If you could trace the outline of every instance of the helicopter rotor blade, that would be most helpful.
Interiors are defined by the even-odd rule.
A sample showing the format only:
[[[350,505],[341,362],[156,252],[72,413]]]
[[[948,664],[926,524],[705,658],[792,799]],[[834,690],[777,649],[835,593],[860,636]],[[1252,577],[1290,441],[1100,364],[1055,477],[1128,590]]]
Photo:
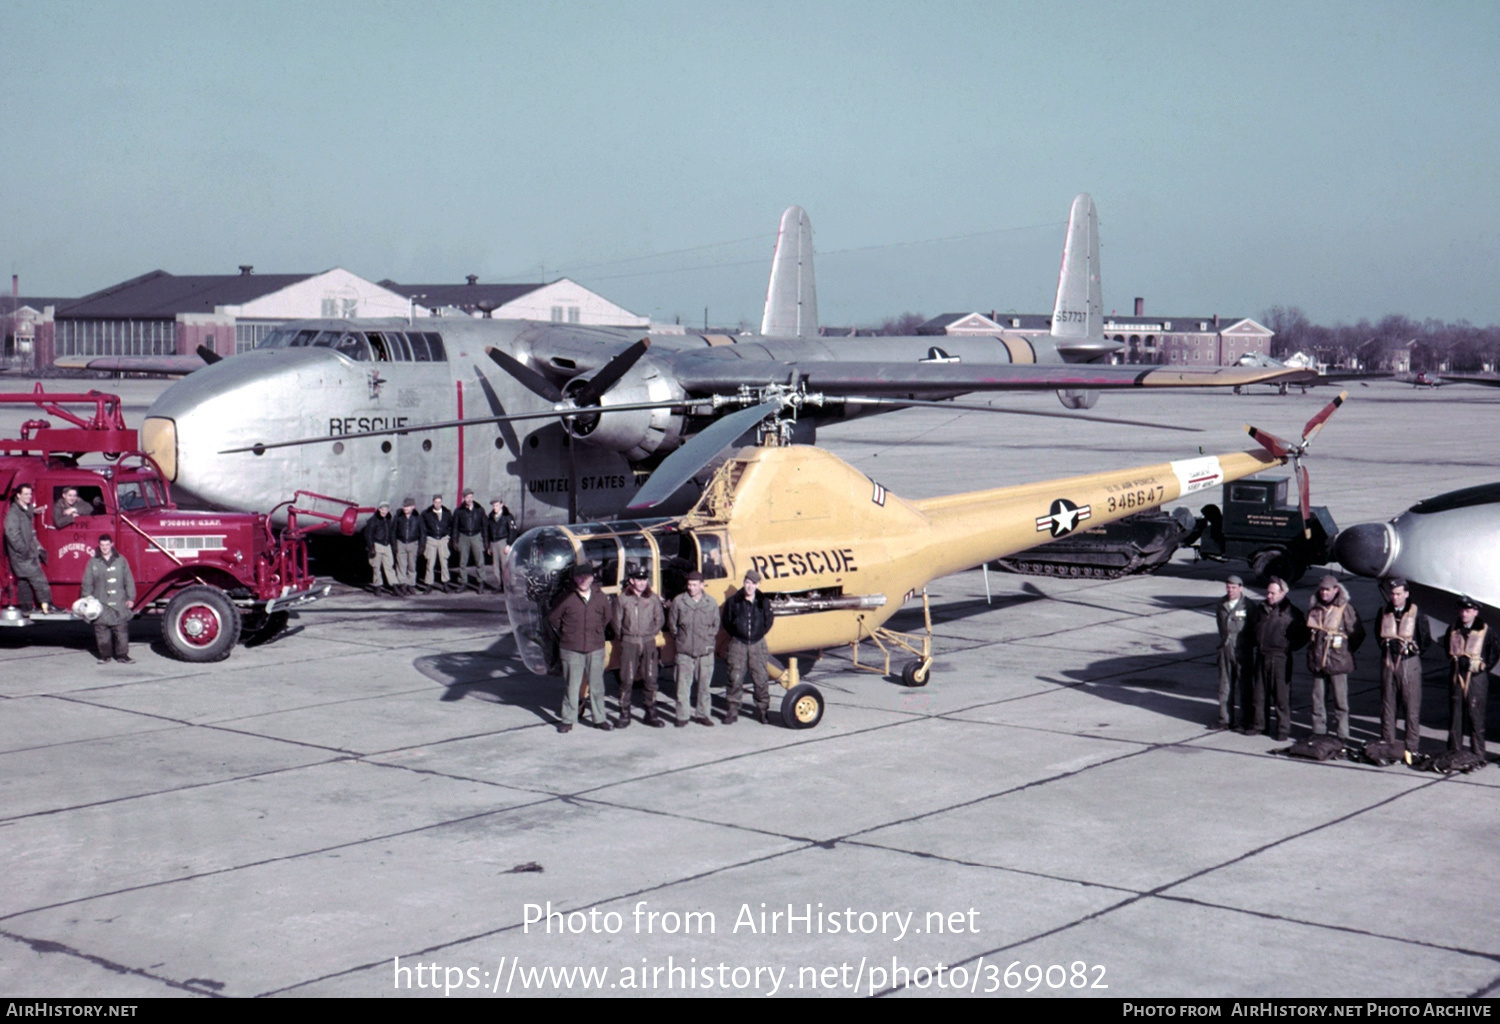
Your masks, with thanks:
[[[1307,468],[1299,458],[1296,462],[1296,470],[1298,482],[1299,504],[1305,539],[1311,539],[1310,519],[1311,515],[1310,494],[1310,480]]]
[[[1303,431],[1302,440],[1304,446],[1310,443],[1315,436],[1320,432],[1326,422],[1343,403],[1349,394],[1346,390],[1341,392],[1317,414],[1308,421]]]
[[[1280,459],[1286,458],[1292,450],[1289,444],[1275,435],[1250,425],[1246,425],[1245,428],[1250,437],[1260,444],[1274,457]]]
[[[665,459],[626,507],[626,512],[638,512],[650,509],[665,501],[738,437],[765,417],[781,409],[781,401],[769,401],[722,418],[684,444]]]
[[[924,407],[1054,418],[1184,432],[1204,432],[1199,428],[1117,418],[1078,415],[1073,413],[1009,408],[983,404],[959,403],[943,400],[927,400],[839,396],[828,401],[858,406],[894,408],[909,407]]]

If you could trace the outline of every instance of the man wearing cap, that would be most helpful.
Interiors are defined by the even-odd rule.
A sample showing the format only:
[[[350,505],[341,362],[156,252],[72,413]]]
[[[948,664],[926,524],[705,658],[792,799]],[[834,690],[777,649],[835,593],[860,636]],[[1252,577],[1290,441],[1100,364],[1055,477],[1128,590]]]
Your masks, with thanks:
[[[36,533],[34,519],[37,510],[33,504],[34,491],[31,484],[21,484],[15,488],[6,515],[3,532],[6,552],[12,574],[18,583],[27,582],[36,603],[44,614],[53,612],[50,585],[42,567],[46,559],[46,552],[42,548]]]
[[[1382,700],[1381,713],[1382,740],[1395,745],[1398,698],[1406,720],[1405,750],[1408,764],[1420,748],[1420,711],[1422,684],[1421,655],[1432,642],[1426,619],[1410,597],[1405,578],[1393,577],[1382,581],[1382,589],[1390,599],[1381,607],[1379,633],[1382,654],[1381,691]]]
[[[453,513],[444,507],[441,494],[433,494],[432,505],[421,514],[424,542],[423,559],[425,563],[425,585],[429,592],[436,589],[435,570],[441,568],[442,590],[449,591],[449,554],[454,518]]]
[[[620,680],[619,714],[615,724],[617,728],[627,728],[631,721],[634,683],[640,679],[645,693],[645,724],[659,728],[665,725],[658,715],[656,706],[659,666],[656,641],[665,621],[663,605],[658,595],[651,589],[648,571],[644,565],[632,561],[627,567],[625,586],[614,603],[613,625],[620,644],[619,676]]]
[[[1312,733],[1316,735],[1327,734],[1326,695],[1331,689],[1335,708],[1337,737],[1346,742],[1349,738],[1348,676],[1355,668],[1353,655],[1365,638],[1365,630],[1345,588],[1332,574],[1322,577],[1306,616],[1309,638],[1307,665],[1313,676],[1311,695]]]
[[[729,637],[728,655],[729,677],[728,703],[724,721],[727,726],[737,720],[743,696],[743,682],[747,667],[753,684],[757,720],[763,724],[768,723],[769,699],[767,664],[769,656],[765,637],[774,622],[768,595],[760,591],[761,574],[751,569],[744,577],[742,588],[726,600],[723,612],[723,626]]]
[[[1268,724],[1268,704],[1274,701],[1276,713],[1276,739],[1289,740],[1290,727],[1289,704],[1291,668],[1291,653],[1306,645],[1305,616],[1289,599],[1287,583],[1278,577],[1271,577],[1266,588],[1266,601],[1258,607],[1253,622],[1254,639],[1257,652],[1257,666],[1253,681],[1252,705],[1253,721],[1242,729],[1247,735],[1266,731]]]
[[[368,558],[372,571],[371,592],[378,594],[382,585],[387,585],[393,594],[399,594],[399,578],[396,573],[393,555],[393,545],[395,541],[396,525],[390,511],[390,502],[381,501],[376,512],[367,522],[363,531]]]
[[[1450,728],[1447,748],[1451,751],[1461,750],[1466,717],[1472,752],[1482,759],[1486,758],[1485,719],[1489,673],[1500,660],[1500,635],[1490,629],[1480,615],[1477,603],[1468,597],[1461,597],[1459,617],[1444,635],[1443,645],[1450,659]]]
[[[517,535],[517,529],[514,517],[501,499],[494,498],[490,512],[486,517],[486,531],[485,535],[493,565],[497,592],[504,593],[503,565],[504,559]]]
[[[573,569],[573,588],[561,598],[549,613],[548,620],[558,637],[565,680],[565,691],[557,727],[558,733],[568,733],[579,719],[579,702],[582,686],[588,684],[593,727],[606,731],[613,728],[606,714],[604,676],[606,628],[611,623],[613,612],[608,595],[593,588],[595,571],[591,564],[581,563]]]
[[[1243,580],[1237,575],[1231,575],[1226,579],[1224,599],[1217,605],[1216,614],[1219,639],[1218,656],[1219,680],[1219,710],[1215,727],[1222,730],[1234,727],[1235,707],[1241,706],[1240,718],[1242,725],[1251,718],[1250,679],[1254,666],[1253,631],[1246,628],[1255,603],[1243,594]]]
[[[462,502],[454,513],[454,533],[458,557],[458,586],[461,591],[469,585],[469,564],[473,565],[475,592],[482,591],[486,526],[484,510],[474,500],[474,491],[470,488],[463,491]]]
[[[676,651],[676,727],[685,727],[688,722],[693,685],[695,678],[699,687],[696,708],[691,719],[702,726],[713,726],[710,687],[714,671],[714,648],[720,625],[719,606],[705,591],[703,574],[695,569],[686,576],[687,590],[673,599],[668,612],[668,628],[674,639]]]
[[[122,663],[130,664],[128,627],[136,594],[132,572],[125,558],[114,549],[112,535],[105,533],[98,538],[96,551],[85,567],[80,588],[81,597],[92,597],[102,605],[101,615],[93,622],[98,662],[103,665],[112,659]]]
[[[416,502],[414,497],[408,496],[403,499],[401,511],[394,518],[395,560],[399,589],[406,596],[414,596],[417,579],[418,554],[423,538],[422,518],[416,513]]]

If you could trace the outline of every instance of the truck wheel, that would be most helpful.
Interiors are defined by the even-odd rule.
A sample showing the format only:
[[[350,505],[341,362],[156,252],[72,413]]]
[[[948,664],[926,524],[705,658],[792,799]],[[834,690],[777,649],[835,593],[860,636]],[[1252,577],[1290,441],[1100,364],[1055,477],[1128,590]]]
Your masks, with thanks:
[[[240,637],[242,623],[239,610],[221,589],[206,585],[196,585],[182,590],[168,602],[162,622],[163,641],[173,656],[186,662],[201,663],[219,661],[227,657]]]

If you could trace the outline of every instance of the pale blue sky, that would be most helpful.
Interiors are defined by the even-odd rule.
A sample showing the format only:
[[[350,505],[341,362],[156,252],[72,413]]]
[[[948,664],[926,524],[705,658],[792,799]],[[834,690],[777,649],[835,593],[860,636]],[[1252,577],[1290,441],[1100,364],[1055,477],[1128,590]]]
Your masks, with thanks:
[[[1500,323],[1500,4],[1482,3],[1178,3],[582,2],[556,3],[194,2],[0,0],[0,92],[9,143],[0,164],[0,267],[32,295],[79,295],[158,267],[177,273],[318,271],[338,264],[367,277],[408,281],[521,280],[566,273],[636,311],[662,319],[758,320],[778,214],[795,202],[813,219],[823,322],[864,324],[904,311],[1049,310],[1067,206],[1075,192],[1090,191],[1100,210],[1105,306],[1127,313],[1136,294],[1152,312],[1246,314],[1293,303],[1322,323],[1390,313]]]

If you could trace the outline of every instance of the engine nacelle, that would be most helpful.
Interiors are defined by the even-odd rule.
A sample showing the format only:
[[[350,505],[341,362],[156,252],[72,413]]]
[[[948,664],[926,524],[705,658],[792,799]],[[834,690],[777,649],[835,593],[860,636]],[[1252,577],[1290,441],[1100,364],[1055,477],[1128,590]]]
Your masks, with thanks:
[[[1085,390],[1061,389],[1056,393],[1063,407],[1071,410],[1092,409],[1097,403],[1099,395],[1098,390]]]
[[[643,358],[600,398],[598,414],[571,418],[569,430],[574,436],[588,444],[620,452],[630,460],[643,459],[659,449],[670,451],[682,442],[683,417],[682,411],[668,408],[609,411],[611,406],[651,402],[667,402],[684,400],[686,396],[674,375],[664,372],[647,358]],[[590,379],[588,375],[579,375],[568,382],[563,389],[565,395],[574,395]]]

